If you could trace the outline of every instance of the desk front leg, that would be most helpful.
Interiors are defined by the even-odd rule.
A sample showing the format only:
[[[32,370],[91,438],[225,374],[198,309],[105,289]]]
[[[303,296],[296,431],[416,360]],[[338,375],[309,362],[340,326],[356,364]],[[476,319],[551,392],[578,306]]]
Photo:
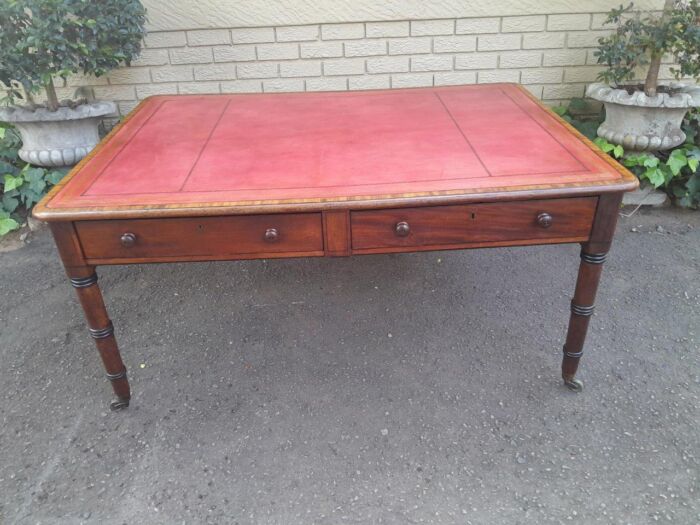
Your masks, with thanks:
[[[75,289],[86,318],[89,331],[95,342],[106,371],[106,376],[110,381],[116,397],[110,406],[113,411],[128,407],[131,395],[125,367],[114,335],[114,331],[112,323],[108,316],[101,291],[97,283],[98,278],[94,266],[84,264],[81,247],[74,230],[72,223],[57,223],[52,225],[52,231],[67,274],[72,285]]]
[[[587,243],[582,244],[581,259],[575,291],[571,306],[571,311],[566,340],[563,350],[562,375],[565,385],[575,391],[582,391],[583,383],[575,377],[583,350],[589,323],[595,307],[595,301],[603,265],[607,257],[614,233],[622,197],[621,193],[600,196],[593,224],[590,239]]]

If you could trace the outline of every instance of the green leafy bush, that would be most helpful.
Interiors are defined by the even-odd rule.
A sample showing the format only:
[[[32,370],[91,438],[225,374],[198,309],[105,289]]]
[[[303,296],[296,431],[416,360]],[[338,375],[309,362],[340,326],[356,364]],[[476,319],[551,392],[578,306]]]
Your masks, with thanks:
[[[612,144],[597,136],[596,129],[604,119],[603,112],[591,113],[591,105],[584,99],[573,99],[569,106],[559,106],[552,108],[555,112],[594,142],[597,146],[617,160],[635,174],[640,180],[665,191],[678,206],[695,209],[700,208],[700,110],[691,111],[687,114],[682,127],[686,135],[686,141],[684,145],[669,151],[653,153],[625,152],[623,146]]]
[[[64,79],[73,74],[81,73],[99,76],[123,64],[128,64],[140,53],[145,21],[145,10],[139,0],[1,0],[0,5],[0,81],[10,87],[12,81],[19,81],[29,95],[45,88],[47,96],[47,107],[55,111],[59,105],[53,81],[57,76]],[[7,94],[7,102],[12,103],[21,95],[17,90],[10,88]]]
[[[20,136],[13,127],[5,124],[0,124],[0,237],[19,228],[23,218],[50,188],[61,180],[65,174],[67,170],[51,170],[32,166],[19,159],[17,152],[21,144]]]
[[[631,153],[624,156],[620,159],[621,163],[635,173],[641,181],[646,181],[656,188],[663,188],[676,203],[683,207],[697,209],[700,205],[700,173],[698,169],[700,165],[700,147],[691,144],[687,144],[682,147],[672,150],[668,156],[662,156],[649,153]]]
[[[607,69],[600,73],[599,77],[602,81],[613,84],[618,84],[635,79],[639,67],[648,67],[644,88],[647,95],[656,96],[661,62],[664,55],[671,55],[678,67],[671,69],[677,78],[684,77],[700,78],[700,3],[696,0],[666,0],[662,15],[646,14],[633,11],[633,3],[626,7],[621,6],[609,12],[606,23],[617,26],[613,34],[599,39],[599,48],[595,53],[598,63],[607,65]]]

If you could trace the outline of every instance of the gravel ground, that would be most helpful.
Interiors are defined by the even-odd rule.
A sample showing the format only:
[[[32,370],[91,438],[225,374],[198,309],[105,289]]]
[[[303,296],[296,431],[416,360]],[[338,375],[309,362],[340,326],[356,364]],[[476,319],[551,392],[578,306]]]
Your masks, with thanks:
[[[252,524],[430,523],[445,524],[650,523],[695,524],[700,522],[699,452],[700,214],[667,209],[640,212],[620,222],[617,239],[606,267],[580,373],[587,386],[581,395],[566,390],[559,378],[561,351],[578,260],[576,245],[329,259],[235,262],[100,268],[101,281],[135,394],[129,410],[109,413],[110,389],[47,230],[34,234],[28,246],[0,254],[0,379],[5,397],[0,413],[0,524],[170,524],[181,523]]]

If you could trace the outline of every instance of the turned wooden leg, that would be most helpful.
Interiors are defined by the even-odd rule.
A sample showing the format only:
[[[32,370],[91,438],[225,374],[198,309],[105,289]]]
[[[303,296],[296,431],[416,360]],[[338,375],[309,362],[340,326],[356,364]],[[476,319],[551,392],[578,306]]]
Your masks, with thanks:
[[[566,341],[563,350],[562,375],[565,385],[576,392],[582,390],[583,383],[574,377],[575,376],[582,353],[590,319],[593,313],[596,295],[603,264],[608,253],[589,253],[587,244],[583,246],[574,297],[571,303],[571,312]]]
[[[116,410],[128,407],[130,399],[130,388],[126,375],[126,369],[122,360],[113,332],[113,327],[106,310],[101,292],[97,284],[97,277],[94,266],[86,263],[81,244],[72,222],[52,222],[50,226],[60,255],[67,274],[77,294],[85,314],[90,334],[94,339],[107,373],[107,377],[111,382],[116,398],[111,404],[111,409]]]
[[[106,376],[110,381],[116,397],[110,406],[112,410],[116,410],[128,407],[130,399],[130,388],[126,373],[126,368],[121,357],[114,334],[113,326],[108,316],[104,303],[101,291],[97,283],[97,275],[94,267],[90,266],[66,268],[72,285],[76,290],[80,302],[84,311],[90,334],[94,339],[106,371]]]
[[[589,241],[582,245],[581,258],[574,296],[571,305],[571,312],[566,341],[563,350],[562,375],[565,385],[575,391],[582,391],[583,383],[575,377],[582,353],[590,319],[594,310],[595,299],[603,266],[613,238],[618,217],[622,194],[603,194],[599,199]]]

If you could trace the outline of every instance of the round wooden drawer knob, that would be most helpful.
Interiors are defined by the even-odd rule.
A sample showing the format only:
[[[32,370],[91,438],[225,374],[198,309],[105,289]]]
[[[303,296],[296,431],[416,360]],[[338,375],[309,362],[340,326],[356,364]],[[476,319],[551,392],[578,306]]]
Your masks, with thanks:
[[[409,224],[405,221],[400,221],[402,222],[398,222],[395,226],[395,232],[397,236],[401,237],[405,237],[409,235],[410,233],[410,228]]]
[[[264,237],[265,241],[269,242],[273,242],[277,241],[279,236],[278,232],[276,228],[270,228],[265,231]]]
[[[537,217],[537,223],[540,227],[544,228],[548,228],[552,225],[553,219],[553,218],[550,214],[546,213],[540,213]]]
[[[136,235],[132,233],[125,233],[121,236],[120,241],[121,243],[124,247],[129,248],[134,246],[136,242]]]

